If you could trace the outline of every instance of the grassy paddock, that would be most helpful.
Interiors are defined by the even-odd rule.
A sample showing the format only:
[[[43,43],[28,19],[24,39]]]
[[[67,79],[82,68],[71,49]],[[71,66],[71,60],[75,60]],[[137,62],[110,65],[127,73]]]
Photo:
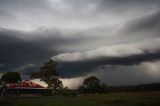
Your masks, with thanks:
[[[43,97],[25,98],[1,98],[0,101],[0,106],[160,106],[160,91],[156,91],[158,92],[128,92],[114,93],[100,94],[94,95],[90,95],[79,97]]]

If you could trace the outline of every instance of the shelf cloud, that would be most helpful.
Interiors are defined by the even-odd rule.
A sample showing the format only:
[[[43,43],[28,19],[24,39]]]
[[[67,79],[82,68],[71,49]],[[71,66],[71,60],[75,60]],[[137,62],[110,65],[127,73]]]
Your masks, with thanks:
[[[29,78],[30,74],[35,71],[38,71],[41,65],[48,60],[52,59],[58,62],[57,70],[65,83],[64,79],[76,79],[78,83],[83,83],[79,81],[90,75],[94,75],[98,77],[106,83],[113,85],[124,84],[134,84],[160,81],[154,73],[159,74],[158,67],[160,56],[160,15],[160,0],[66,0],[13,0],[0,0],[0,67],[0,74],[9,71],[19,71],[25,79]],[[125,76],[130,76],[132,73],[133,77],[122,77]]]

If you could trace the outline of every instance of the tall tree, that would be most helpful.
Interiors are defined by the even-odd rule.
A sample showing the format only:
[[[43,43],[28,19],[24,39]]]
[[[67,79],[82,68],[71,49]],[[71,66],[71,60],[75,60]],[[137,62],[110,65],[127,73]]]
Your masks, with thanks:
[[[40,78],[40,79],[48,84],[49,84],[51,77],[52,78],[58,76],[57,71],[56,73],[56,69],[57,63],[56,62],[50,59],[48,62],[44,63],[43,64],[41,68],[40,67],[40,71],[32,73],[31,78]],[[47,85],[49,86],[51,85]]]
[[[53,88],[56,92],[58,90],[63,86],[62,81],[61,81],[57,78],[58,74],[56,70],[57,63],[54,61],[50,59],[48,62],[44,63],[42,67],[41,67],[39,72],[32,73],[31,78],[40,78],[40,79],[48,84],[48,88]]]
[[[8,72],[4,74],[3,75],[1,79],[3,82],[8,83],[15,83],[19,81],[21,81],[21,77],[19,73],[17,72]]]

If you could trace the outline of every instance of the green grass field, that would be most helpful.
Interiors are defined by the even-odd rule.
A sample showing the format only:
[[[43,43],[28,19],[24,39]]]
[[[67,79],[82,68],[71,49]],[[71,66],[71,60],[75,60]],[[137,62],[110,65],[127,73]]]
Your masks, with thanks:
[[[124,92],[126,93],[111,93],[103,94],[91,95],[79,97],[49,97],[43,98],[45,97],[39,98],[41,97],[23,98],[1,98],[0,101],[0,106],[160,106],[160,92],[128,92],[130,93]]]

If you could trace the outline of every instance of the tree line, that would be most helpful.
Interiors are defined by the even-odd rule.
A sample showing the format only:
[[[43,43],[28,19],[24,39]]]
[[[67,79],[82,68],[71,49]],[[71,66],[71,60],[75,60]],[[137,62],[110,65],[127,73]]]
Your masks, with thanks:
[[[119,87],[106,86],[103,82],[102,84],[98,78],[94,76],[91,76],[84,79],[83,84],[75,91],[79,91],[77,92],[76,93],[90,93],[88,94],[100,93],[113,92],[128,91],[138,91],[155,90],[160,90],[160,83],[151,84],[145,85],[147,84],[134,86],[117,86]],[[50,60],[46,62],[41,66],[39,71],[37,72],[32,73],[30,77],[32,79],[40,79],[40,80],[45,82],[48,86],[46,87],[52,89],[52,92],[49,93],[53,94],[57,94],[69,92],[70,93],[75,93],[73,90],[70,90],[66,87],[64,87],[62,81],[59,80],[59,76],[57,72],[57,68],[56,68],[58,64],[54,60]],[[4,82],[5,83],[14,83],[18,82],[22,80],[20,74],[17,72],[8,72],[4,74],[3,75],[0,80],[1,80],[0,83]]]

